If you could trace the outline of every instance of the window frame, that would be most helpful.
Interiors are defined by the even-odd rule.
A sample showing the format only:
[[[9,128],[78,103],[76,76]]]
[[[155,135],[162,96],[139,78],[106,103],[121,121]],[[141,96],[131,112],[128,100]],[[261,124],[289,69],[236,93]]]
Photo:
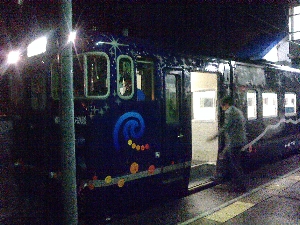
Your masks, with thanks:
[[[84,66],[84,97],[88,99],[107,99],[110,94],[110,60],[108,55],[104,52],[89,52],[83,54]],[[94,55],[99,56],[103,56],[106,58],[107,62],[107,76],[106,80],[107,84],[107,93],[104,95],[88,95],[88,79],[87,56],[92,56]],[[79,98],[81,97],[76,97]]]
[[[285,92],[284,95],[284,108],[285,116],[288,117],[294,116],[297,115],[297,94],[294,92]],[[286,100],[286,94],[293,94],[295,96],[294,100],[295,98],[294,108],[294,112],[290,113],[286,113],[285,109],[286,107],[286,103],[285,98]]]
[[[258,92],[254,89],[249,89],[246,94],[250,93],[248,92],[255,94],[255,116],[253,117],[249,117],[248,108],[249,107],[248,104],[248,95],[247,98],[247,119],[250,120],[256,120],[258,117]]]
[[[273,118],[278,117],[278,112],[279,114],[278,109],[278,93],[270,91],[264,91],[266,92],[262,92],[262,97],[261,95],[262,99],[262,117],[265,118]],[[263,95],[265,94],[275,94],[276,96],[276,113],[275,115],[271,115],[265,116],[264,113],[264,99]]]
[[[137,93],[137,100],[140,101],[154,101],[155,99],[155,73],[154,75],[155,68],[155,64],[154,59],[150,58],[143,57],[139,57],[136,62],[136,89],[135,89]],[[141,86],[140,90],[145,94],[145,99],[143,100],[139,100],[138,97],[138,91],[139,89],[138,84],[138,68],[139,64],[144,64],[151,65],[151,79],[150,77],[151,83],[151,96],[149,99],[147,96]],[[141,78],[143,81],[143,75],[139,75]],[[141,81],[141,85],[142,87],[142,83]]]
[[[128,100],[133,98],[135,91],[135,80],[134,65],[133,61],[131,57],[127,55],[119,55],[117,58],[117,90],[117,94],[121,99]],[[130,95],[122,95],[119,90],[121,88],[119,80],[120,76],[120,60],[124,58],[129,59],[131,64],[131,71],[130,71],[132,86],[132,90]]]

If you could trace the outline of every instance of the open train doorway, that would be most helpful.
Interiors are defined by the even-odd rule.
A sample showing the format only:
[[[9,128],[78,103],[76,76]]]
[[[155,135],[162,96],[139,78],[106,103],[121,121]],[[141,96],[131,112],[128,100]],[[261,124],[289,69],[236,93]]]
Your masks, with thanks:
[[[191,120],[192,128],[192,165],[190,177],[189,188],[205,184],[214,174],[216,170],[216,165],[218,153],[218,139],[207,143],[207,138],[215,134],[218,130],[218,108],[217,101],[218,91],[217,74],[200,72],[193,72],[191,73],[192,111],[192,122]]]

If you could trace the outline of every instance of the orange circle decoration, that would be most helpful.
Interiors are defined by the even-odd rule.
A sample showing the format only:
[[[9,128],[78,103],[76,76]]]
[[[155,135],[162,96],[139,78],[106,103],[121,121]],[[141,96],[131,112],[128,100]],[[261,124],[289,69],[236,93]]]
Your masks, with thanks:
[[[125,180],[124,179],[120,179],[117,184],[119,186],[117,187],[121,187],[120,188],[124,186],[125,182]]]
[[[132,174],[136,174],[138,172],[139,166],[135,161],[134,163],[132,163],[130,167],[130,171]]]
[[[109,184],[110,182],[111,184],[112,178],[111,176],[107,176],[105,179],[105,183]]]
[[[154,165],[150,165],[152,166],[149,166],[148,171],[149,174],[154,174],[155,170],[155,166]]]
[[[136,150],[138,151],[142,150],[140,151],[148,150],[150,149],[150,145],[149,144],[141,145],[138,144],[133,142],[133,140],[129,139],[127,142],[130,147],[131,145],[131,148]]]

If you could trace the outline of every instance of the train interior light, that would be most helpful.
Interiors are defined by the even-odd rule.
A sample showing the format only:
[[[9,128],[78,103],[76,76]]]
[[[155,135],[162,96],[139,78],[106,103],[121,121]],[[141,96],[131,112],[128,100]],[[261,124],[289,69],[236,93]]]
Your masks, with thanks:
[[[41,37],[37,39],[30,43],[27,48],[27,56],[30,57],[41,54],[45,52],[46,52],[47,38],[45,37]]]

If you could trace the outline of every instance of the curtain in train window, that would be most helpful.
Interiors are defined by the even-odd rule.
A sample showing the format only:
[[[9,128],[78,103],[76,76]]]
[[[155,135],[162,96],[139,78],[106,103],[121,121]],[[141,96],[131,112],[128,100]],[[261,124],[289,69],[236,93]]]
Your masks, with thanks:
[[[131,58],[128,56],[122,55],[118,57],[117,62],[118,81],[117,85],[118,93],[119,96],[124,99],[128,99],[132,97],[134,92],[134,79],[133,62]]]
[[[179,82],[179,78],[172,74],[167,74],[165,81],[166,91],[166,123],[169,124],[175,123],[179,123],[179,92],[178,94],[179,88],[178,89]]]
[[[262,93],[263,105],[263,117],[273,117],[277,116],[278,106],[277,94],[275,93]]]
[[[104,54],[96,55],[87,55],[87,83],[88,81],[87,88],[87,95],[90,96],[104,96],[108,95],[109,88],[108,73],[108,57],[103,53]]]
[[[247,115],[248,119],[256,119],[257,117],[257,103],[256,92],[254,91],[248,91],[247,94]]]
[[[137,64],[137,70],[136,74],[137,80],[137,100],[140,101],[150,101],[155,99],[154,92],[154,73],[153,75],[154,69],[154,64],[152,60],[139,60]]]
[[[296,94],[294,93],[285,93],[285,115],[287,116],[291,116],[296,114]]]

